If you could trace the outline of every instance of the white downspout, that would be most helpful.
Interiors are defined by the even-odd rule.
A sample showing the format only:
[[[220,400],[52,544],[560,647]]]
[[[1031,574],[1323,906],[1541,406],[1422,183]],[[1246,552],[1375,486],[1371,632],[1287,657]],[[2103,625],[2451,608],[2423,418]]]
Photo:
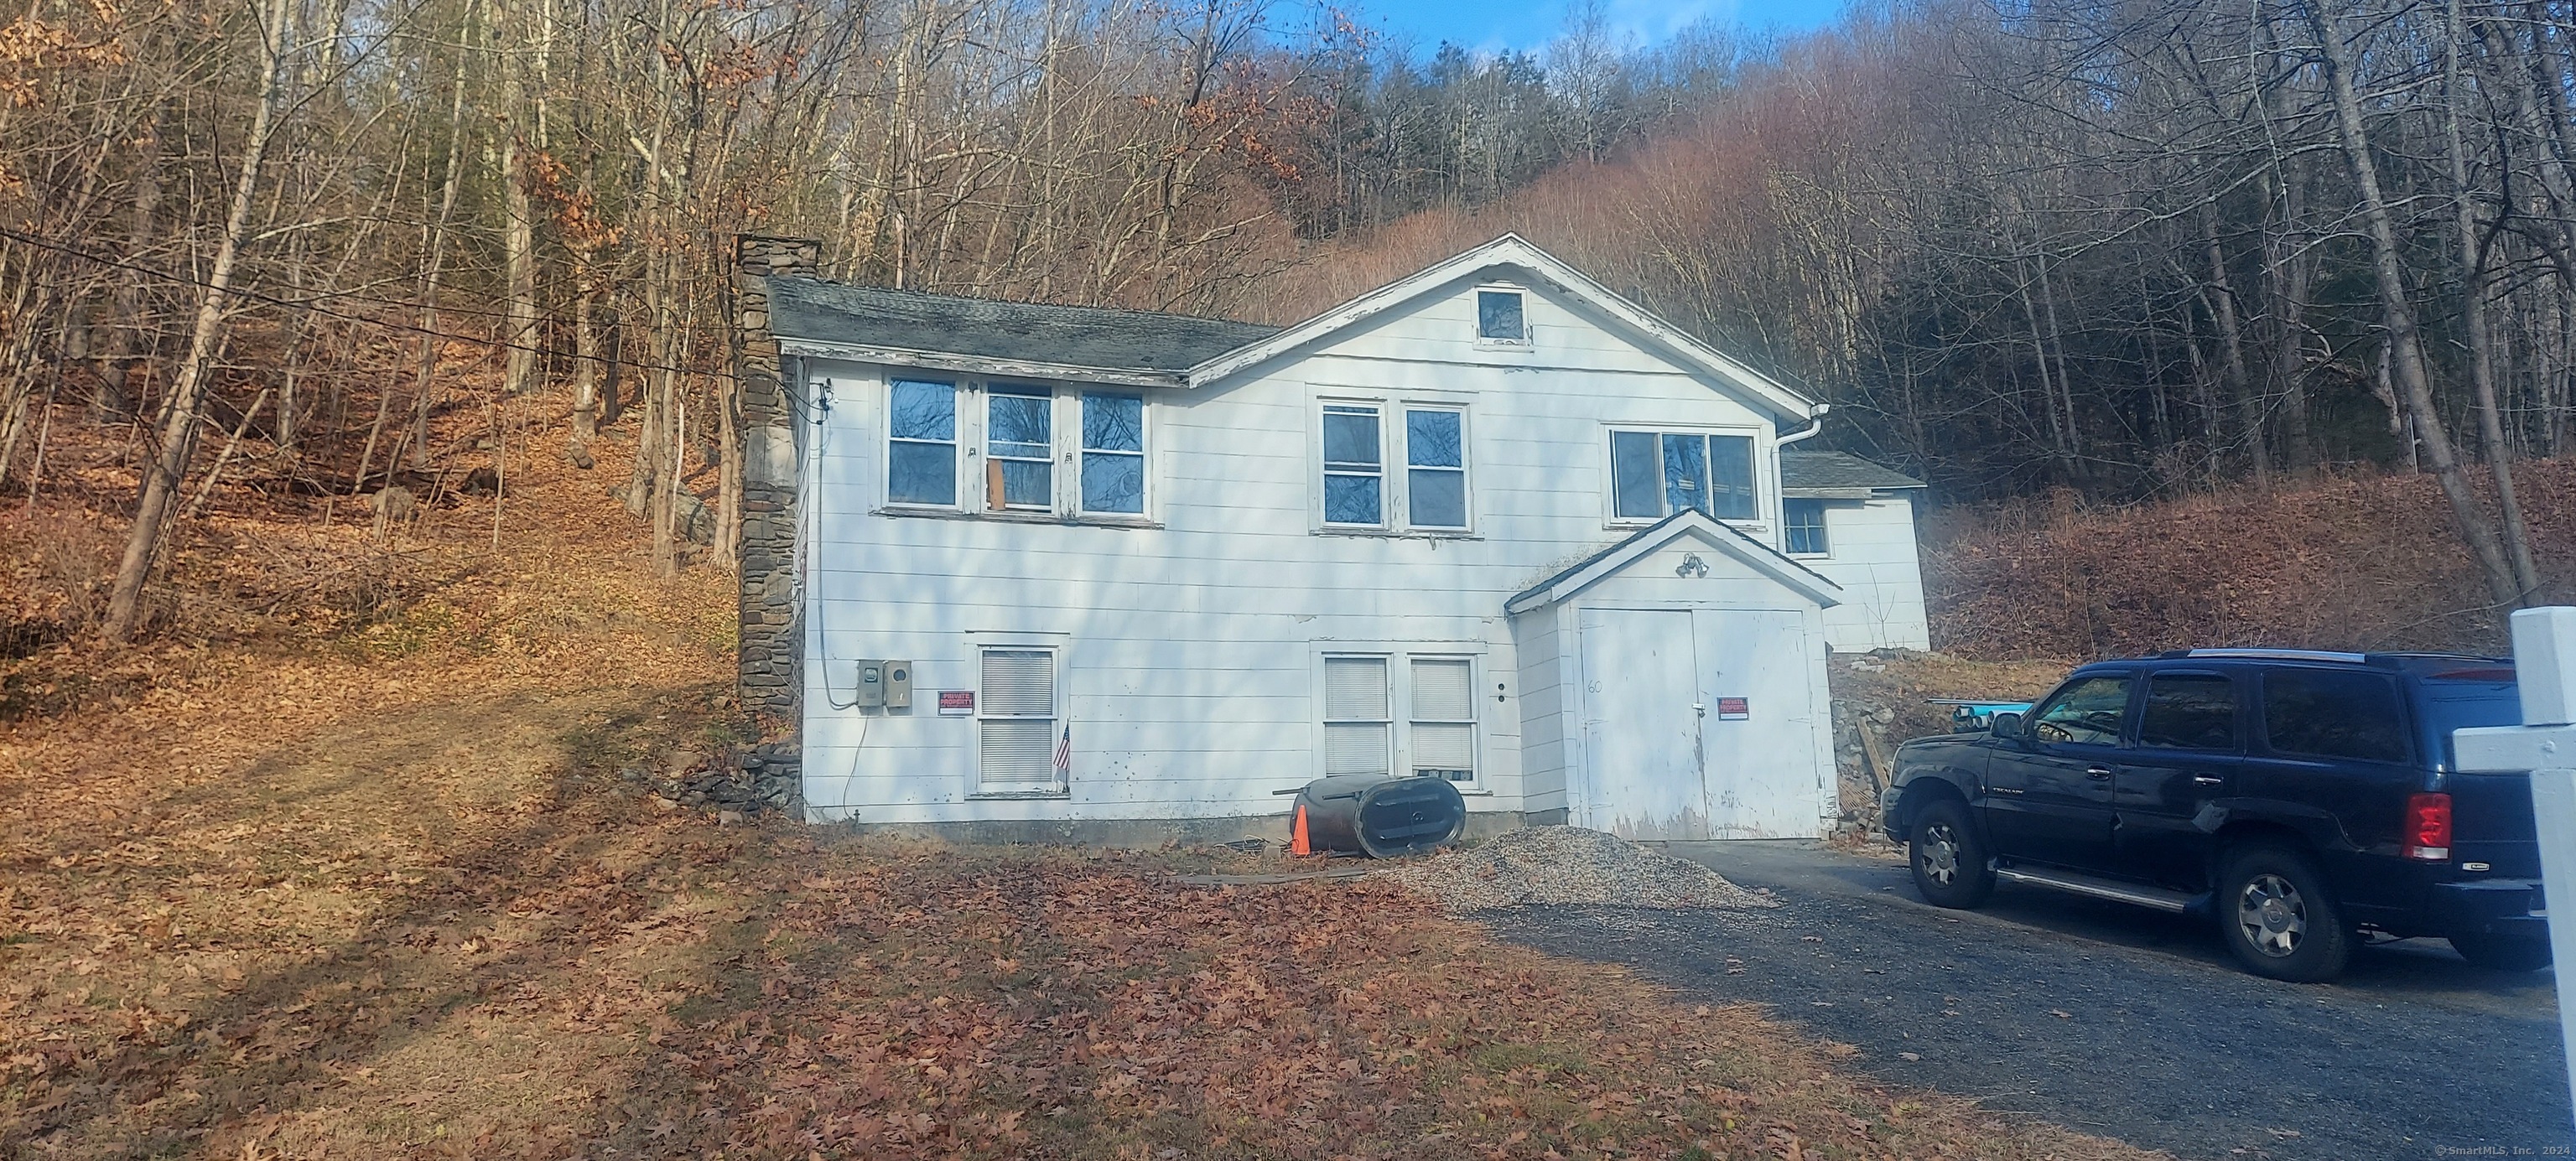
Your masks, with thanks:
[[[1782,487],[1779,474],[1778,451],[1792,444],[1812,438],[1820,433],[1824,417],[1830,410],[1830,404],[1818,403],[1811,413],[1811,424],[1803,430],[1776,439],[1774,460],[1775,480],[1775,494],[1779,493]],[[1770,521],[1774,528],[1774,548],[1785,552],[1785,496],[1779,496],[1779,509],[1774,520]]]
[[[1813,437],[1820,433],[1824,416],[1830,411],[1830,404],[1817,404],[1811,415],[1811,423],[1806,429],[1777,439],[1774,447],[1784,447]]]

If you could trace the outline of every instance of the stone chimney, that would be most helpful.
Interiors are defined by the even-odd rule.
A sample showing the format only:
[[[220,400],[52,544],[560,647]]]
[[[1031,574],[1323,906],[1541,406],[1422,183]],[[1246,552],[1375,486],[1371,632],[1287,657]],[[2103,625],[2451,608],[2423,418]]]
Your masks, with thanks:
[[[802,590],[798,559],[801,422],[806,404],[803,385],[784,377],[778,342],[770,327],[770,278],[818,274],[821,244],[813,240],[737,235],[735,276],[736,340],[743,470],[739,557],[738,697],[741,708],[760,722],[761,740],[745,763],[764,799],[782,808],[801,809],[799,732],[802,684]]]

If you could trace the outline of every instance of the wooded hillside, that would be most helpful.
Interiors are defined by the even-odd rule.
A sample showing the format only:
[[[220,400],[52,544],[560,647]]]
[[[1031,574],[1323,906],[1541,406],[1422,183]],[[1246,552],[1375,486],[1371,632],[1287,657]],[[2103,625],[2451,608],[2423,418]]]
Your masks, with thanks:
[[[2085,508],[2070,493],[1935,517],[1923,564],[1936,650],[1978,660],[2136,656],[2164,649],[2225,646],[2509,652],[2509,635],[2480,596],[2475,564],[2460,553],[2433,481],[2422,476],[2358,474],[2260,493],[2247,490],[2116,508]],[[2542,603],[2567,603],[2576,588],[2576,461],[2533,463],[2523,477],[2532,513],[2532,546],[2547,585],[2536,597]]]
[[[1519,230],[1723,346],[1836,404],[1835,442],[1927,475],[1945,500],[1983,500],[2062,488],[2099,503],[2271,485],[2339,464],[2433,473],[2491,607],[2521,603],[2543,588],[2507,463],[2566,451],[2576,353],[2575,2],[2309,0],[2272,10],[2191,0],[1989,6],[1912,0],[1782,43],[1703,26],[1650,46],[1621,40],[1595,6],[1541,52],[1491,55],[1388,43],[1358,14],[1231,0],[1162,7],[1115,0],[737,0],[709,6],[657,0],[34,1],[0,32],[0,487],[129,529],[98,615],[113,636],[149,621],[148,581],[215,487],[321,521],[389,483],[502,470],[503,436],[465,422],[509,402],[577,464],[601,428],[625,424],[642,450],[618,495],[654,528],[658,568],[680,568],[693,531],[721,566],[737,515],[724,290],[729,238],[741,230],[821,238],[833,277],[929,290],[1290,320],[1506,230]],[[2457,465],[2482,459],[2506,486],[2491,511]],[[690,446],[715,470],[704,486],[680,486]]]

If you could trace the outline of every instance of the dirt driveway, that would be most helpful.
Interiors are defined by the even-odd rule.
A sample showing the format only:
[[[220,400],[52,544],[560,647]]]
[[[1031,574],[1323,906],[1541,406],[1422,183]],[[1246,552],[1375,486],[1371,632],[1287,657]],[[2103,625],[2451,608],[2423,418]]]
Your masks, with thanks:
[[[1784,897],[1788,907],[1761,913],[1616,913],[1539,909],[1496,914],[1492,924],[1509,938],[1557,954],[1624,963],[1703,1002],[1757,1001],[1822,1036],[1858,1049],[1843,1065],[2189,1158],[2429,1158],[2495,1147],[2505,1156],[2565,1155],[2572,1126],[2549,974],[2502,975],[2468,967],[2439,942],[2409,941],[2363,950],[2345,981],[2327,986],[2286,985],[2238,972],[2202,925],[2129,907],[2006,885],[1980,913],[1939,912],[1915,898],[1901,863],[1836,854],[1807,843],[1674,844],[1673,851]]]

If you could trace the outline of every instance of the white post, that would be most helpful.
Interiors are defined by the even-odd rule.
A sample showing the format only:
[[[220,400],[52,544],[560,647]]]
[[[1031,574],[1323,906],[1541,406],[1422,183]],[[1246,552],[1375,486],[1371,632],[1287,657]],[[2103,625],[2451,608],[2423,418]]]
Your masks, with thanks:
[[[2456,730],[2454,740],[2459,767],[2463,772],[2529,770],[2545,892],[2555,910],[2576,907],[2576,606],[2524,609],[2512,614],[2511,625],[2523,726]],[[2576,966],[2576,922],[2556,923],[2548,924],[2555,967],[2562,1039],[2570,1069],[2571,1100],[2576,1100],[2576,1015],[2563,974]]]

